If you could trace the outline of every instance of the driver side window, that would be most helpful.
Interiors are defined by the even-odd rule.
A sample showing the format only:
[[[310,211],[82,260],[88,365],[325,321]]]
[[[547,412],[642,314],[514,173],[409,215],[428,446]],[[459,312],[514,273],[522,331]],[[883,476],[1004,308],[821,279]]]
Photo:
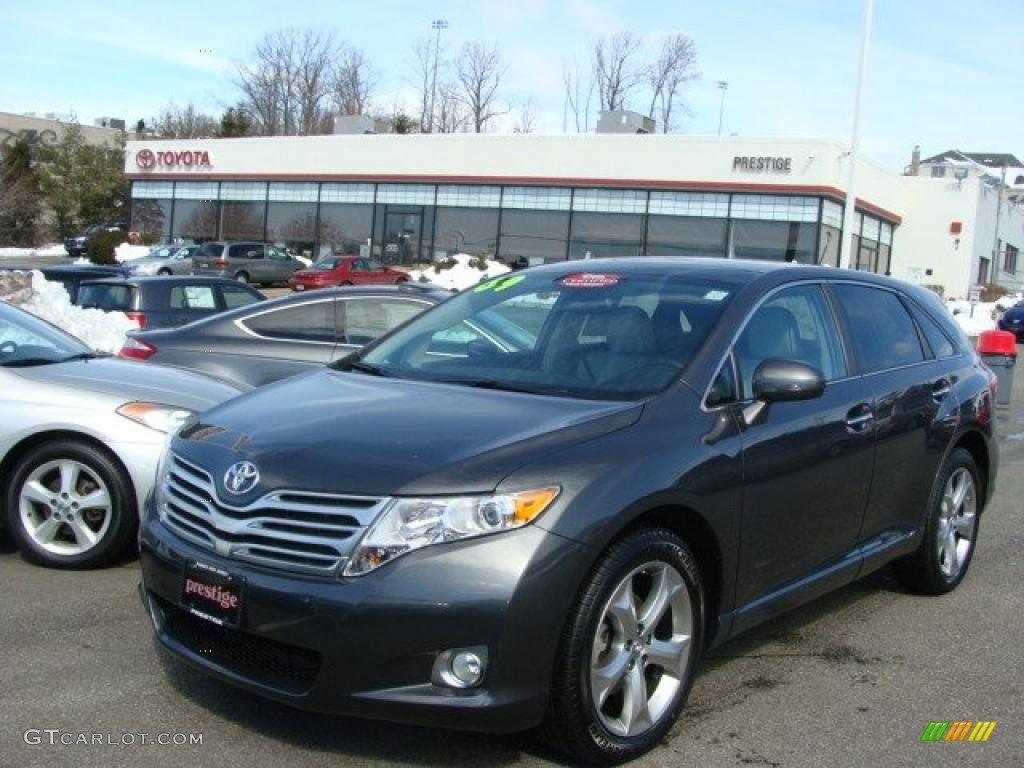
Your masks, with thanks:
[[[822,373],[826,381],[833,381],[846,376],[846,367],[834,319],[819,285],[801,285],[781,291],[770,298],[756,310],[737,341],[734,349],[740,381],[741,397],[746,400],[753,397],[753,377],[758,366],[767,359],[783,359],[801,362],[814,368]]]

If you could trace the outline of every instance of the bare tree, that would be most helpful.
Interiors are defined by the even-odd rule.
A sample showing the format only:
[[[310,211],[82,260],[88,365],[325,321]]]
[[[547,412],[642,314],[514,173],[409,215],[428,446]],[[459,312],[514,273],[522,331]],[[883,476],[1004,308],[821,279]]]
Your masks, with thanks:
[[[440,54],[434,40],[426,35],[415,40],[412,45],[414,81],[414,86],[417,92],[417,108],[419,127],[419,131],[424,133],[431,132],[435,123],[436,106],[432,97],[434,90],[434,76],[438,68]]]
[[[463,130],[467,125],[470,119],[466,111],[462,96],[457,87],[452,82],[444,81],[437,84],[436,100],[433,123],[433,130],[439,133],[454,133]]]
[[[646,69],[646,79],[651,91],[651,99],[647,116],[653,120],[657,111],[664,134],[672,130],[673,113],[676,107],[685,112],[686,104],[679,100],[679,90],[688,82],[699,76],[696,70],[696,51],[694,41],[684,34],[674,34],[664,40],[658,58]]]
[[[498,92],[507,69],[500,50],[496,46],[488,47],[485,43],[474,41],[464,44],[454,68],[461,98],[467,109],[469,122],[474,132],[482,133],[493,118],[509,111],[507,107],[498,106]]]
[[[331,100],[336,110],[342,115],[357,115],[364,114],[369,110],[371,96],[375,83],[369,62],[364,53],[359,49],[345,46],[333,68],[331,84]]]
[[[250,64],[238,64],[236,82],[243,95],[243,106],[251,117],[255,132],[260,135],[301,135],[323,132],[328,117],[327,102],[330,71],[338,49],[331,33],[312,29],[302,30],[288,28],[267,34],[256,46]]]
[[[631,94],[642,81],[642,69],[634,62],[641,45],[641,38],[629,30],[622,30],[607,38],[601,38],[595,46],[593,56],[593,71],[602,110],[623,110]]]
[[[210,115],[202,112],[191,102],[181,108],[171,102],[163,108],[158,116],[150,120],[151,129],[161,138],[176,138],[180,139],[205,138],[216,135],[218,127],[218,120]]]
[[[563,80],[565,87],[563,130],[568,130],[568,114],[572,113],[576,132],[588,132],[592,99],[594,91],[594,78],[588,77],[584,83],[578,67],[574,62],[572,65],[566,64],[563,70]]]
[[[528,134],[533,132],[536,126],[537,117],[536,108],[536,103],[532,96],[528,96],[519,106],[517,117],[512,129],[513,133]]]

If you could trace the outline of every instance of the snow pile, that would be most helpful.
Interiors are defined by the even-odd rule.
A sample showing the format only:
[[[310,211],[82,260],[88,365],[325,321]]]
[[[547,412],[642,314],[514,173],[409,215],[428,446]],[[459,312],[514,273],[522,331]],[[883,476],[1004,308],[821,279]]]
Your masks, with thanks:
[[[469,254],[460,253],[450,257],[456,262],[455,266],[438,272],[434,264],[409,270],[412,279],[421,282],[429,282],[449,290],[460,291],[473,286],[484,280],[509,272],[509,268],[500,262],[491,260],[486,261],[486,270],[481,270],[469,263],[477,259]]]
[[[24,271],[2,271],[0,275],[0,300],[17,305],[26,301],[32,296],[32,278],[31,273]]]
[[[19,247],[10,247],[0,248],[0,260],[7,259],[18,259],[36,257],[43,257],[47,258],[68,256],[67,252],[62,244],[57,243],[38,247],[21,248]]]
[[[996,329],[996,319],[1007,304],[1005,299],[998,302],[975,302],[972,317],[971,302],[964,300],[952,300],[947,302],[947,306],[953,315],[955,320],[969,337],[977,337],[982,331]]]
[[[19,306],[69,333],[97,351],[116,353],[121,349],[128,331],[137,329],[138,325],[120,312],[107,312],[96,309],[83,309],[72,304],[64,287],[59,283],[47,281],[39,271],[32,271],[32,296]]]
[[[130,259],[145,257],[151,252],[153,246],[139,245],[135,245],[128,243],[123,243],[115,247],[115,259],[119,262],[124,262]]]

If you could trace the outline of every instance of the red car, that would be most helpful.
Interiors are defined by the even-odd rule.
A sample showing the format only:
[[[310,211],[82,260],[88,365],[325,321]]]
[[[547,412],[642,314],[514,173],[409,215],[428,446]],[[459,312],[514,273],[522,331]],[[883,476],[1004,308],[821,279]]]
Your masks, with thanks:
[[[356,256],[347,257],[328,257],[316,262],[308,268],[295,272],[289,280],[289,285],[296,291],[309,290],[333,286],[377,284],[398,284],[409,281],[410,275],[404,271],[385,266],[376,261]]]

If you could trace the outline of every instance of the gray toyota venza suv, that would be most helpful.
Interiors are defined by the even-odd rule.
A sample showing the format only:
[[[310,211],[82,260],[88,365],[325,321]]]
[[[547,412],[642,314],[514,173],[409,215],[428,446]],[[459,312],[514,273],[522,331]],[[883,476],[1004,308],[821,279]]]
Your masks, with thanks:
[[[163,646],[222,679],[298,707],[493,732],[539,727],[548,739],[576,760],[609,765],[638,756],[661,741],[683,707],[701,653],[773,615],[894,562],[896,574],[917,593],[952,591],[966,574],[998,467],[993,431],[994,379],[936,297],[908,284],[857,272],[756,262],[646,258],[553,264],[487,281],[424,313],[332,369],[299,376],[234,399],[181,429],[165,455],[141,534],[142,596]]]

